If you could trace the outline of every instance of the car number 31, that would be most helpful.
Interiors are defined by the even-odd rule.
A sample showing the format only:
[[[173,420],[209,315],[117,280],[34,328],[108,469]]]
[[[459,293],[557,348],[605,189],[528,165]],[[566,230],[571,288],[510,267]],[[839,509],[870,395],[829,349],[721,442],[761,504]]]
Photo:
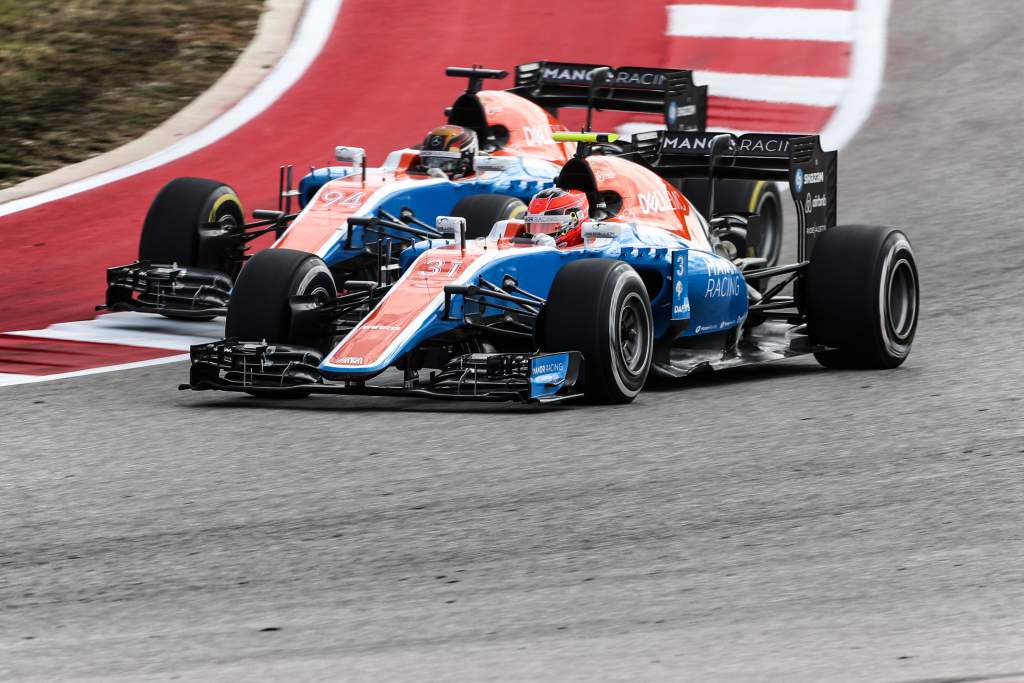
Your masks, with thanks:
[[[424,276],[429,277],[440,276],[445,279],[454,279],[464,263],[460,260],[446,261],[442,259],[429,259],[424,264],[420,271]]]

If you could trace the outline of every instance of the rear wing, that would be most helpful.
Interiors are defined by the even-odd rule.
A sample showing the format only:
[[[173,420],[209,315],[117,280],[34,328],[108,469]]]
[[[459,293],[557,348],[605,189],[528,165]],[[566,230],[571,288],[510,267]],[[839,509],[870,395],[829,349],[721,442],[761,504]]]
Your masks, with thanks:
[[[623,67],[616,69],[603,65],[562,61],[534,61],[515,67],[515,84],[508,91],[535,102],[555,116],[563,106],[587,109],[587,128],[590,129],[590,115],[592,111],[634,112],[664,115],[668,130],[704,130],[708,119],[708,86],[693,85],[693,72],[673,69],[651,69],[644,67]],[[470,79],[466,94],[472,96],[481,89],[484,79],[504,79],[508,73],[493,69],[450,67],[443,72],[448,76]],[[479,118],[471,102],[462,97],[453,106],[452,110],[467,110],[460,115],[472,122]]]
[[[804,261],[810,257],[819,234],[835,226],[837,221],[837,151],[822,151],[819,136],[750,133],[737,136],[729,133],[699,132],[656,131],[633,135],[632,156],[663,177],[673,179],[699,177],[783,181],[788,182],[795,205],[798,222],[798,261]]]
[[[507,90],[530,100],[555,114],[559,108],[568,107],[588,108],[588,127],[591,110],[604,110],[663,114],[669,130],[704,130],[706,126],[707,98],[707,86],[695,86],[692,71],[628,66],[614,68],[607,65],[541,61],[518,65],[515,70],[515,85]]]

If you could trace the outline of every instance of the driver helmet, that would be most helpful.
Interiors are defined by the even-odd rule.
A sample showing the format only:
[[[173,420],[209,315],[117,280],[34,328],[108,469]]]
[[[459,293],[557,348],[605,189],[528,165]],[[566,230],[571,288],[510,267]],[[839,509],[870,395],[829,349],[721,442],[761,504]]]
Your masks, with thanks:
[[[474,158],[478,150],[478,140],[475,132],[460,126],[447,124],[432,129],[427,135],[420,151],[421,165],[430,173],[433,168],[452,179],[472,174]]]
[[[528,231],[532,234],[547,234],[562,246],[570,240],[572,231],[578,232],[581,225],[589,217],[589,203],[586,193],[575,189],[568,190],[555,187],[540,191],[531,199],[524,220]]]

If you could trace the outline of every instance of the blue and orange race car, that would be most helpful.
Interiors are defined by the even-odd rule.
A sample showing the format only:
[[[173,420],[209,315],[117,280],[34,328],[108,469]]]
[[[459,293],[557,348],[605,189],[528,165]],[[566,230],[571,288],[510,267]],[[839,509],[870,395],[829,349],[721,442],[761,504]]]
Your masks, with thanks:
[[[292,189],[291,168],[281,168],[279,176],[280,203],[275,211],[254,211],[255,221],[246,223],[241,200],[231,187],[214,179],[182,178],[170,182],[157,195],[144,221],[137,263],[108,269],[106,300],[101,310],[127,310],[158,313],[172,317],[206,319],[226,314],[234,282],[249,256],[249,243],[272,232],[277,238],[271,249],[291,249],[319,255],[337,280],[375,279],[382,266],[398,274],[402,252],[420,240],[440,237],[433,224],[439,214],[466,218],[469,239],[487,235],[496,221],[517,216],[534,193],[551,185],[576,148],[575,141],[553,139],[553,134],[567,131],[555,117],[562,108],[586,108],[588,120],[595,109],[663,114],[670,130],[703,130],[706,116],[707,88],[694,85],[690,71],[547,62],[536,62],[517,66],[514,86],[508,90],[483,90],[484,81],[505,78],[505,72],[479,68],[448,68],[447,75],[469,79],[469,86],[446,112],[447,123],[474,131],[482,149],[469,173],[456,178],[427,173],[418,147],[392,151],[381,167],[367,168],[364,151],[354,147],[337,147],[335,156],[348,164],[314,170]],[[719,207],[733,213],[758,213],[760,230],[747,236],[743,252],[777,259],[782,229],[781,203],[775,184],[737,181],[719,188]],[[615,154],[623,149],[607,142],[601,151]]]
[[[281,248],[257,253],[239,274],[228,310],[228,339],[191,348],[191,380],[181,388],[237,391],[259,396],[300,396],[315,393],[416,396],[455,399],[549,402],[578,398],[600,403],[630,402],[640,393],[650,373],[670,377],[811,353],[826,367],[896,367],[909,355],[917,324],[918,276],[911,244],[899,229],[868,226],[836,226],[836,153],[822,151],[817,136],[662,131],[642,134],[613,151],[615,135],[554,133],[554,141],[579,145],[555,178],[556,187],[585,194],[592,208],[581,228],[582,244],[564,249],[530,232],[530,223],[513,219],[496,220],[486,236],[471,238],[464,217],[439,217],[434,227],[448,236],[415,240],[400,252],[396,270],[384,260],[373,279],[337,281],[325,259],[310,252]],[[798,255],[795,263],[772,266],[761,256],[746,256],[741,248],[759,217],[717,212],[715,195],[720,181],[788,181],[798,216]],[[710,221],[673,183],[684,178],[705,179]]]

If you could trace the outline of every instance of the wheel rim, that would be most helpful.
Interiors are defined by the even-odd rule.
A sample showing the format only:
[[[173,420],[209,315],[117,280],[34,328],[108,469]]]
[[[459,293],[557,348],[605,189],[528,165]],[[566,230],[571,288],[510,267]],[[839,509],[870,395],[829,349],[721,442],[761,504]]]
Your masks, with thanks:
[[[912,266],[905,257],[896,262],[890,270],[887,287],[887,322],[890,331],[894,337],[901,341],[906,340],[913,330],[916,319],[917,298],[916,277]]]
[[[768,259],[769,265],[773,265],[777,260],[781,242],[781,238],[779,234],[779,208],[772,195],[766,192],[762,196],[757,208],[757,213],[761,218],[761,239],[757,249],[758,255]]]
[[[642,297],[635,293],[630,293],[623,302],[618,314],[618,352],[625,368],[630,374],[636,375],[642,372],[646,364],[649,346],[649,321]]]

